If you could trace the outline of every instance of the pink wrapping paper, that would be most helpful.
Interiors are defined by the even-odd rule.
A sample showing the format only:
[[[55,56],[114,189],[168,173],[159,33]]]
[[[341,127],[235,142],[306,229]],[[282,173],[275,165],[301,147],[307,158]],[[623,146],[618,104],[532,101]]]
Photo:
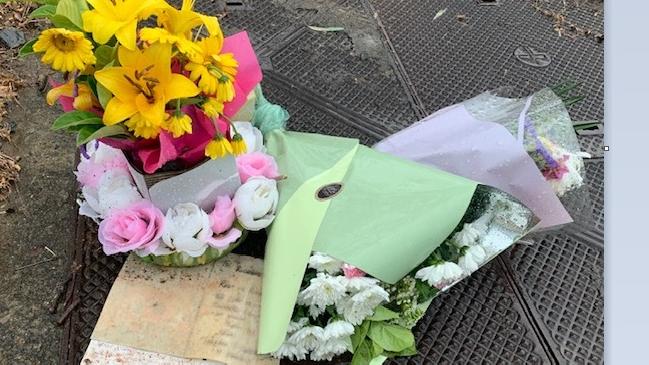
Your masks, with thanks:
[[[373,147],[377,150],[434,167],[495,187],[512,195],[533,211],[541,220],[536,229],[544,229],[572,222],[572,219],[521,144],[500,124],[480,121],[471,116],[464,106],[456,105],[442,110],[403,130],[384,139]]]

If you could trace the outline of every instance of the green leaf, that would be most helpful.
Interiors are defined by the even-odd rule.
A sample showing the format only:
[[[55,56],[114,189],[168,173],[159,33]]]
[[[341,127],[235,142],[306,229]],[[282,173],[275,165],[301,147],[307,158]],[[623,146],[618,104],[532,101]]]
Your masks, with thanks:
[[[364,321],[360,326],[355,328],[355,332],[353,333],[351,337],[352,347],[352,352],[354,353],[366,337],[369,329],[370,323],[369,321]]]
[[[82,131],[79,131],[79,135],[77,135],[77,146],[87,143],[93,140],[106,137],[121,136],[129,136],[128,132],[125,126],[121,124],[115,124],[102,127],[96,130],[89,135],[86,136],[87,132],[83,132],[83,137],[82,135]],[[93,128],[97,126],[86,126]]]
[[[66,18],[79,29],[83,29],[83,23],[81,15],[83,11],[89,10],[85,0],[60,0],[57,5],[56,10],[56,15],[60,15]]]
[[[93,140],[106,137],[117,136],[121,135],[125,136],[129,135],[125,127],[121,124],[115,124],[117,125],[106,126],[91,131],[95,126],[87,126],[83,129],[79,131],[77,138],[77,146],[79,146]]]
[[[41,5],[54,5],[56,6],[58,2],[58,0],[31,0],[35,3]]]
[[[96,83],[97,97],[99,101],[99,102],[104,110],[105,110],[109,100],[112,98],[112,93],[107,89],[100,83]]]
[[[23,57],[34,53],[33,46],[37,39],[34,39],[26,43],[20,48],[19,52],[19,56]]]
[[[95,51],[96,63],[95,65],[96,69],[101,69],[111,63],[115,58],[116,52],[116,48],[105,45],[100,45]]]
[[[54,122],[51,129],[56,130],[65,129],[71,126],[84,125],[98,124],[102,124],[101,120],[96,114],[84,111],[72,111],[63,114],[58,117]]]
[[[182,106],[199,104],[200,103],[203,101],[203,98],[197,97],[193,97],[191,98],[187,98],[181,99],[180,105]]]
[[[399,314],[386,308],[383,306],[378,306],[375,311],[375,312],[372,316],[368,318],[368,320],[373,321],[386,321],[392,319],[398,318]]]
[[[82,29],[71,21],[69,18],[60,14],[56,14],[50,17],[50,21],[54,24],[54,26],[59,28],[63,28],[75,31],[82,31]]]
[[[391,352],[400,352],[414,345],[415,342],[414,337],[411,331],[403,327],[396,325],[383,322],[372,322],[367,336],[384,349]]]
[[[32,18],[48,18],[56,13],[56,6],[54,5],[47,4],[41,6],[30,13],[29,17]]]
[[[360,343],[357,349],[354,353],[352,358],[351,365],[365,365],[369,364],[372,359],[374,358],[373,353],[373,343],[370,339],[366,339]]]

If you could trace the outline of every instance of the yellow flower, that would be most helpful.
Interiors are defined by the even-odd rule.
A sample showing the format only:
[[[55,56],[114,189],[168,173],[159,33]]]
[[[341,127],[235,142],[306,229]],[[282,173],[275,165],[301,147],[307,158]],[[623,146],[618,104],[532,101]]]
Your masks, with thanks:
[[[183,75],[171,73],[170,63],[171,55],[171,46],[166,44],[155,44],[143,50],[131,51],[123,47],[119,47],[118,58],[121,66],[105,68],[95,73],[96,80],[100,83],[114,95],[106,106],[103,118],[104,125],[113,125],[128,119],[125,123],[134,133],[136,137],[153,138],[157,136],[166,118],[165,106],[170,100],[195,96],[200,92],[194,83]]]
[[[205,94],[210,95],[214,95],[220,102],[229,102],[234,98],[235,94],[233,81],[237,73],[238,63],[232,53],[228,53],[220,54],[223,43],[223,39],[215,36],[210,36],[196,43],[201,52],[190,58],[190,62],[185,65],[185,70],[190,71],[189,78],[196,82]]]
[[[90,88],[87,84],[76,84],[77,91],[75,97],[75,86],[74,79],[70,79],[69,81],[61,85],[51,89],[47,94],[46,98],[48,105],[53,105],[61,96],[74,97],[73,106],[76,110],[88,111],[92,109],[92,107],[98,105],[98,102],[95,97]]]
[[[236,155],[240,155],[244,153],[246,153],[247,148],[245,142],[242,137],[239,133],[236,133],[233,137],[231,142],[233,154]]]
[[[205,156],[209,157],[213,159],[219,158],[229,154],[233,154],[232,146],[229,141],[222,136],[218,135],[215,139],[211,140],[205,148]]]
[[[179,115],[174,114],[169,117],[164,123],[163,128],[172,134],[174,138],[178,138],[187,133],[192,133],[192,119],[186,114],[183,113]]]
[[[219,101],[215,98],[211,98],[211,97],[202,105],[203,111],[207,116],[211,118],[215,118],[220,115],[222,115],[224,110],[224,106],[222,102]]]
[[[156,12],[158,25],[162,26],[162,28],[143,28],[140,32],[140,38],[145,41],[151,43],[160,42],[175,45],[181,53],[185,54],[191,57],[200,51],[197,45],[192,42],[192,29],[198,26],[205,26],[210,35],[223,39],[223,35],[217,18],[203,15],[192,10],[194,2],[194,0],[183,0],[180,11],[170,6]]]
[[[114,34],[120,44],[130,50],[136,50],[137,22],[151,15],[155,10],[170,7],[162,0],[86,0],[94,8],[82,13],[83,26],[85,31],[92,32],[94,40],[100,44],[106,44]]]
[[[33,47],[34,52],[45,52],[42,58],[42,62],[51,65],[53,69],[63,72],[68,72],[84,70],[87,66],[95,63],[96,59],[92,51],[93,47],[90,41],[85,38],[83,32],[72,31],[62,28],[53,28],[44,30],[39,36]]]

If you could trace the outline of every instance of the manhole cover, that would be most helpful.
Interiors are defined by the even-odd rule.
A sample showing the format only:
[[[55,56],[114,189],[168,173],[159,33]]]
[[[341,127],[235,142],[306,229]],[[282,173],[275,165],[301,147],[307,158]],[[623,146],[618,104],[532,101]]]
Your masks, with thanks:
[[[514,52],[515,57],[521,62],[528,65],[535,67],[544,67],[548,66],[551,62],[551,57],[547,53],[539,51],[531,47],[518,47]]]

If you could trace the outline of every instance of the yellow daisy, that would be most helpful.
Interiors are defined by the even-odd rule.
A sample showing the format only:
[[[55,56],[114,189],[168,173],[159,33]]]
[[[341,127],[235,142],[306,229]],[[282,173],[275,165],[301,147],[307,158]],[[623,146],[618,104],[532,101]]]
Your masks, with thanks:
[[[220,54],[223,43],[222,37],[210,36],[196,43],[201,52],[190,58],[190,62],[185,65],[185,70],[190,71],[189,78],[198,83],[198,85],[205,94],[212,95],[220,102],[228,102],[232,101],[235,95],[235,91],[233,82],[237,73],[238,63],[232,53],[226,53]]]
[[[72,31],[62,28],[52,28],[43,31],[39,36],[33,47],[34,52],[44,52],[42,62],[51,65],[53,69],[63,72],[81,71],[86,69],[87,66],[95,63],[96,59],[92,51],[93,47],[90,41],[85,38],[83,32]]]
[[[229,154],[233,154],[232,146],[228,140],[221,135],[217,135],[213,140],[211,140],[205,148],[205,156],[209,157],[213,159],[219,158]]]
[[[219,101],[215,98],[208,98],[208,100],[207,101],[203,103],[202,107],[203,111],[207,116],[211,118],[215,118],[220,115],[222,115],[224,110],[224,106],[222,102]]]
[[[132,131],[135,136],[139,138],[150,139],[155,138],[159,135],[162,125],[158,119],[152,118],[148,118],[145,114],[137,113],[132,116],[124,123],[129,130]]]
[[[247,148],[242,136],[238,133],[236,133],[233,137],[231,142],[233,154],[238,156],[244,153],[246,153]]]
[[[178,138],[187,133],[192,133],[192,119],[186,114],[182,113],[178,115],[176,114],[171,115],[165,122],[162,127],[173,135],[174,138]]]

